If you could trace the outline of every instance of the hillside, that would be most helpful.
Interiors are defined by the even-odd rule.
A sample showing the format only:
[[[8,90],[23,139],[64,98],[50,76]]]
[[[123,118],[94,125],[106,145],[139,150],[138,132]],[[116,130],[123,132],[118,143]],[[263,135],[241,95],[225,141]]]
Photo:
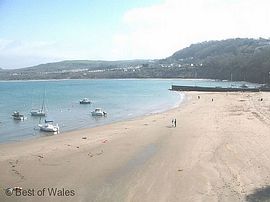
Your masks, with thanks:
[[[66,61],[56,62],[52,63],[42,64],[36,66],[19,69],[9,70],[5,70],[0,73],[0,80],[22,80],[53,79],[71,79],[106,78],[121,78],[125,73],[134,72],[145,65],[152,61],[146,60],[134,60],[112,61],[106,61],[84,60],[68,60]]]
[[[164,62],[171,63],[190,64],[194,70],[194,74],[200,78],[207,78],[233,80],[243,80],[262,83],[269,82],[270,62],[270,40],[262,39],[257,40],[251,39],[227,39],[229,40],[215,41],[210,41],[192,45],[189,47],[176,52],[172,56],[165,59]]]
[[[264,39],[228,39],[220,41],[211,41],[194,44],[188,47],[178,51],[168,58],[157,60],[134,60],[112,61],[73,60],[44,64],[26,68],[11,70],[4,70],[0,71],[0,80],[7,80],[46,79],[74,79],[109,78],[205,78],[240,81],[242,80],[260,83],[265,83],[269,82],[270,62],[270,40]]]

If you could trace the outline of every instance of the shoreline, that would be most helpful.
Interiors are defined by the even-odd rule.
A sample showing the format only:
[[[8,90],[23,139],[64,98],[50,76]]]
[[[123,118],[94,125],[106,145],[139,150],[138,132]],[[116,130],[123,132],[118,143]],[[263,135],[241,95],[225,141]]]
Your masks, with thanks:
[[[237,81],[223,80],[219,79],[203,78],[181,78],[177,77],[175,78],[102,78],[76,79],[46,79],[28,80],[0,80],[0,84],[2,82],[40,82],[57,81],[61,81],[76,80],[80,81],[87,80],[169,80],[167,81],[174,80],[178,80],[195,81],[210,81],[215,82],[213,81],[223,82],[242,83],[247,83],[251,84],[262,85],[262,83],[255,83],[247,81],[243,81],[241,80]]]
[[[123,201],[176,201],[241,201],[251,199],[261,199],[266,196],[259,191],[270,188],[270,178],[269,174],[270,162],[270,152],[269,148],[270,142],[269,112],[270,93],[225,93],[187,92],[185,101],[177,108],[161,113],[138,118],[133,120],[119,122],[95,128],[85,129],[51,137],[38,139],[16,144],[4,145],[0,147],[0,188],[19,186],[25,189],[39,189],[50,187],[62,188],[75,191],[75,197],[52,197],[47,195],[43,197],[32,196],[20,197],[14,196],[8,197],[0,190],[0,200],[11,201]],[[171,127],[171,118],[177,118],[177,127]],[[263,101],[259,100],[263,97]]]
[[[53,141],[53,139],[57,140],[61,139],[65,139],[74,138],[75,135],[82,133],[90,133],[92,129],[93,130],[95,131],[97,130],[101,130],[108,127],[113,127],[116,125],[128,124],[126,123],[141,121],[148,118],[148,119],[155,116],[159,116],[165,113],[171,113],[179,108],[180,108],[188,103],[188,101],[189,97],[184,94],[186,93],[181,93],[181,98],[178,103],[173,106],[172,108],[166,109],[163,110],[158,112],[154,111],[146,114],[137,116],[135,117],[122,120],[117,120],[114,122],[109,123],[105,123],[102,125],[100,125],[92,127],[82,128],[65,131],[61,133],[57,134],[52,134],[48,133],[48,135],[40,136],[32,138],[19,140],[15,141],[5,142],[0,142],[0,145],[2,148],[7,147],[15,147],[20,146],[24,147],[33,144],[37,144],[41,142],[43,141],[41,140],[49,141]],[[174,93],[178,94],[181,92],[175,92]],[[1,156],[0,159],[1,161]]]
[[[162,113],[175,109],[179,107],[185,102],[186,98],[185,94],[181,92],[176,92],[176,91],[172,93],[174,93],[179,96],[179,100],[172,106],[167,106],[166,108],[162,109],[154,109],[150,111],[152,112],[147,112],[144,114],[140,115],[136,115],[133,117],[126,117],[125,119],[119,120],[114,120],[110,122],[106,123],[102,123],[101,125],[96,125],[87,127],[83,126],[84,127],[76,128],[72,129],[61,132],[61,129],[59,134],[48,133],[44,133],[44,135],[40,135],[42,134],[36,136],[32,135],[27,135],[27,137],[21,139],[2,141],[0,141],[0,146],[6,144],[10,144],[23,142],[32,140],[36,140],[36,139],[49,137],[54,136],[63,135],[67,133],[78,132],[81,130],[86,130],[88,129],[102,127],[108,125],[115,124],[119,122],[122,122],[136,120],[145,117],[153,115],[161,114]]]
[[[152,116],[161,115],[164,113],[169,113],[175,110],[176,109],[180,108],[186,104],[187,104],[189,97],[185,95],[185,91],[184,93],[175,91],[174,93],[178,94],[182,94],[179,96],[181,96],[178,102],[173,106],[169,108],[164,109],[157,111],[153,111],[142,115],[138,115],[138,116],[125,119],[121,120],[117,120],[113,122],[109,123],[104,123],[104,124],[91,127],[74,129],[62,132],[58,133],[60,134],[45,133],[43,133],[47,135],[26,139],[18,140],[13,140],[9,142],[0,142],[0,146],[17,144],[21,144],[31,142],[35,142],[39,141],[40,137],[42,140],[43,138],[48,139],[46,138],[52,139],[56,137],[61,136],[70,135],[74,133],[83,133],[88,131],[92,129],[93,130],[98,130],[103,128],[104,127],[109,127],[115,125],[115,124],[120,125],[124,123],[126,123],[134,121],[138,121],[147,118],[151,118]]]

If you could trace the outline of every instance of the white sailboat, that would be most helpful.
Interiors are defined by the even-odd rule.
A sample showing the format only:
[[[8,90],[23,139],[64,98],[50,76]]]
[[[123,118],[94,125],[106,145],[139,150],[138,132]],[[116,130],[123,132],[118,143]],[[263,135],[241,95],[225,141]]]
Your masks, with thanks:
[[[31,112],[31,116],[46,116],[46,114],[44,110],[42,109],[32,109]]]
[[[54,124],[53,122],[55,121],[46,119],[45,120],[43,124],[40,123],[41,119],[42,116],[46,116],[45,107],[45,91],[44,93],[42,107],[41,109],[37,110],[32,110],[31,113],[32,116],[39,116],[40,118],[38,126],[40,130],[40,131],[49,132],[59,133],[59,129],[60,129],[58,124]]]
[[[31,116],[46,116],[45,107],[45,92],[44,92],[42,105],[41,109],[32,109],[30,113],[31,113]]]

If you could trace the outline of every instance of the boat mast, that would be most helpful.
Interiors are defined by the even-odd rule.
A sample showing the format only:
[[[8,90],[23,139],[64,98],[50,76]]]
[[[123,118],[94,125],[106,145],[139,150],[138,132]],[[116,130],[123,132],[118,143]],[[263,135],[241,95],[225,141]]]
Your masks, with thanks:
[[[41,111],[43,112],[44,111],[45,113],[45,94],[46,92],[44,88],[44,90],[43,99]]]

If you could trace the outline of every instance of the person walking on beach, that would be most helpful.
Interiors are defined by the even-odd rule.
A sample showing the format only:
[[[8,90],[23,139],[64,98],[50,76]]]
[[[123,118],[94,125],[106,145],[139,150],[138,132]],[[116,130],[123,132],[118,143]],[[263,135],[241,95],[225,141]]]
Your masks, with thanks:
[[[176,117],[174,120],[174,127],[176,127]]]

